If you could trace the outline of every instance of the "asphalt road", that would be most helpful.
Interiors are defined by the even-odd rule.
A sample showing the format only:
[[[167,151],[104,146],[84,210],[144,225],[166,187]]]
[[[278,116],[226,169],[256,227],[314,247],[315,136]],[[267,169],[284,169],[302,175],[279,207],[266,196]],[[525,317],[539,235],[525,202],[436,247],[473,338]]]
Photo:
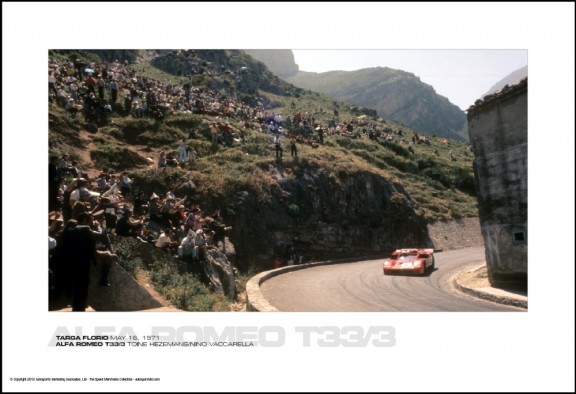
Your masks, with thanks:
[[[456,290],[451,283],[454,273],[485,260],[484,247],[435,253],[435,270],[426,276],[390,275],[383,276],[381,259],[313,267],[279,275],[264,282],[261,286],[262,293],[272,305],[282,311],[365,312],[370,311],[412,312],[445,311],[521,311],[521,309],[481,300],[464,294]]]

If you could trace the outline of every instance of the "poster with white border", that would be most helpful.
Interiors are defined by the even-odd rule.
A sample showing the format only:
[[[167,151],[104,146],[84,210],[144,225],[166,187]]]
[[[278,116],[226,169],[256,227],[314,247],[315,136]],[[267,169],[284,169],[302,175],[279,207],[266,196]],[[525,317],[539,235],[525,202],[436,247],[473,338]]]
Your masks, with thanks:
[[[23,3],[2,2],[3,80],[2,216],[3,232],[2,385],[5,392],[155,391],[160,392],[217,391],[574,391],[574,209],[574,3],[407,3]],[[526,313],[115,313],[48,313],[47,290],[44,211],[47,186],[42,173],[48,160],[46,88],[46,61],[50,48],[135,48],[440,49],[527,49],[530,64],[529,143],[530,310]],[[190,327],[220,333],[231,328],[261,335],[268,329],[272,346],[213,348],[158,347],[68,348],[49,346],[56,333],[154,335],[154,329],[185,331]],[[393,327],[394,346],[324,347],[314,342],[306,344],[300,327],[360,327],[367,333],[371,327]]]

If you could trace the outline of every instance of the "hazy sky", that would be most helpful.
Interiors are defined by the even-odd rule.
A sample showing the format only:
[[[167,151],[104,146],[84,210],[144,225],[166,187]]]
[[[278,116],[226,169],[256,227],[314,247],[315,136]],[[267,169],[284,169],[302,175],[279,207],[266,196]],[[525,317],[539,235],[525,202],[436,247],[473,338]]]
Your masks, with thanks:
[[[302,71],[321,72],[336,70],[343,70],[348,71],[379,66],[402,70],[413,73],[420,78],[423,82],[433,86],[437,93],[448,98],[452,103],[465,110],[490,89],[494,84],[514,71],[528,64],[528,50],[365,50],[307,50],[293,50],[295,61]]]

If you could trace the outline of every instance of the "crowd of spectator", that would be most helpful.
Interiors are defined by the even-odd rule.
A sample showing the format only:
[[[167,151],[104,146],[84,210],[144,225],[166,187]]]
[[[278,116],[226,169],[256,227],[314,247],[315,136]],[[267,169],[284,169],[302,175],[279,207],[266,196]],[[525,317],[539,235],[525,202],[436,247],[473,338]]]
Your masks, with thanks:
[[[235,95],[203,86],[194,86],[187,82],[182,85],[166,83],[138,75],[138,66],[117,61],[107,64],[90,63],[75,59],[60,61],[51,58],[48,64],[49,70],[49,100],[66,109],[73,116],[82,113],[87,121],[106,122],[112,114],[136,117],[162,119],[172,113],[201,114],[215,117],[220,136],[219,143],[230,142],[230,138],[226,138],[226,128],[231,128],[230,123],[222,120],[236,120],[244,123],[244,128],[255,128],[275,134],[283,127],[279,134],[296,134],[303,141],[311,145],[322,142],[323,135],[331,135],[336,134],[353,138],[368,138],[369,134],[374,138],[379,138],[381,133],[394,133],[390,128],[379,128],[374,124],[370,125],[363,119],[352,118],[348,121],[340,122],[339,113],[335,106],[333,118],[325,126],[314,117],[326,113],[323,108],[317,108],[312,112],[303,112],[296,108],[296,104],[292,102],[293,116],[284,118],[282,113],[268,112],[260,101],[253,107],[237,99]]]
[[[63,158],[54,157],[51,161],[49,170],[51,178],[49,224],[51,291],[60,295],[65,294],[74,311],[84,310],[86,306],[89,266],[98,263],[103,265],[100,284],[107,287],[109,267],[116,257],[109,235],[117,237],[132,237],[141,242],[149,243],[179,259],[192,263],[205,259],[207,248],[221,248],[222,252],[226,253],[226,234],[233,228],[225,225],[219,210],[205,214],[199,205],[186,196],[177,199],[172,192],[145,196],[143,192],[133,193],[133,182],[126,172],[118,177],[103,172],[94,180],[83,178],[59,178],[60,169],[57,165]]]
[[[292,116],[284,117],[283,113],[268,111],[260,101],[254,108],[238,100],[235,95],[186,83],[181,86],[162,82],[138,75],[137,66],[117,61],[107,64],[88,63],[75,58],[65,61],[50,59],[48,63],[49,71],[49,103],[64,108],[73,118],[81,114],[87,122],[107,123],[111,116],[128,116],[161,120],[173,113],[200,114],[213,119],[203,122],[203,131],[214,145],[228,146],[246,142],[246,130],[257,130],[270,136],[270,142],[275,148],[276,160],[283,160],[283,138],[288,139],[291,157],[298,158],[299,144],[316,148],[324,143],[325,137],[338,135],[354,139],[371,139],[382,143],[396,142],[409,144],[414,154],[413,145],[430,143],[426,137],[415,134],[411,141],[404,139],[404,131],[368,122],[364,116],[341,121],[339,109],[335,106],[332,118],[325,124],[316,119],[316,115],[326,115],[323,108],[304,113],[291,103]],[[71,260],[104,261],[101,284],[106,285],[110,263],[115,257],[108,235],[131,237],[154,245],[179,259],[195,262],[206,257],[206,248],[219,247],[226,251],[226,234],[232,228],[225,225],[219,211],[204,213],[201,206],[186,195],[178,199],[171,191],[145,196],[142,192],[134,193],[135,187],[127,171],[118,176],[103,169],[95,179],[90,179],[67,154],[51,157],[49,165],[49,230],[51,253],[50,270],[54,288],[65,287],[74,310],[83,310],[86,303],[86,268],[81,272],[71,271]],[[188,146],[185,139],[180,139],[176,152],[160,153],[157,167],[182,166],[196,161],[196,152]],[[78,245],[95,250],[81,252]],[[190,137],[197,138],[196,131],[191,131]],[[231,121],[243,126],[236,128],[232,126]],[[74,299],[75,287],[79,289]],[[297,259],[292,255],[292,264]]]

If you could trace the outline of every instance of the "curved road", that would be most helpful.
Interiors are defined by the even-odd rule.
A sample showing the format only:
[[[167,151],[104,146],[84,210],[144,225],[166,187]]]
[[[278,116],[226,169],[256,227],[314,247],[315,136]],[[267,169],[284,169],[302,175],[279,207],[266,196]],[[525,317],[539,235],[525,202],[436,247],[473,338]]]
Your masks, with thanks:
[[[435,253],[435,270],[426,276],[382,275],[382,259],[357,262],[320,266],[290,272],[276,276],[262,283],[261,290],[269,302],[281,311],[321,311],[328,312],[405,311],[413,312],[436,311],[522,311],[522,309],[489,302],[466,295],[456,290],[451,283],[453,275],[469,266],[477,264],[485,260],[484,248],[480,247]]]

